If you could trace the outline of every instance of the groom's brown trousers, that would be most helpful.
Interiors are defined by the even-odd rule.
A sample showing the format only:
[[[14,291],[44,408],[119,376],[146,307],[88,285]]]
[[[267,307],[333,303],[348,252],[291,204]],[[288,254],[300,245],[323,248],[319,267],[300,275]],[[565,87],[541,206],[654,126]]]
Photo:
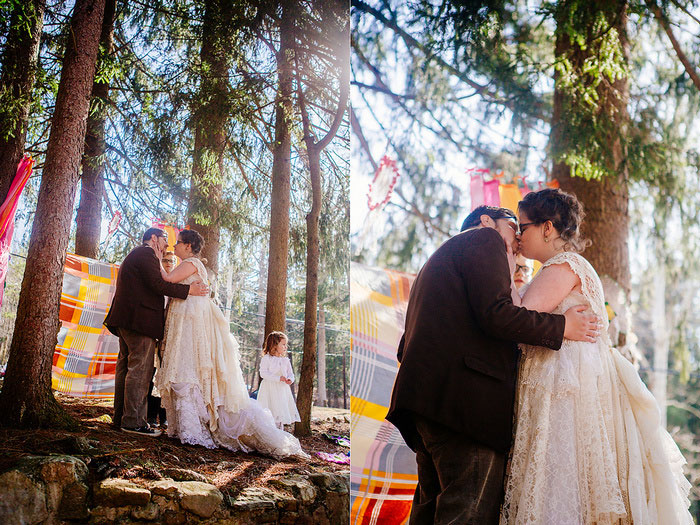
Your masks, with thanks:
[[[409,525],[434,524],[438,525],[455,524],[484,525],[498,524],[500,508],[503,498],[503,489],[506,455],[472,441],[465,436],[440,424],[414,414],[414,419],[417,435],[414,441],[415,446],[419,481],[415,492]]]
[[[113,424],[120,427],[135,428],[147,426],[147,396],[149,387],[153,374],[155,339],[124,328],[119,328],[119,343],[120,349],[116,365],[114,411]]]

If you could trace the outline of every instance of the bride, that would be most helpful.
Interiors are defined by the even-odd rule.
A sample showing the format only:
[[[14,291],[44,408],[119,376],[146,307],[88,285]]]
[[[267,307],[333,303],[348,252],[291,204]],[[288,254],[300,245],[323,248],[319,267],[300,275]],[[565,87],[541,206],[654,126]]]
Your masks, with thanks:
[[[565,341],[559,351],[524,345],[518,384],[515,436],[501,517],[501,524],[692,524],[688,496],[690,484],[682,474],[683,456],[661,423],[659,410],[654,398],[640,379],[634,366],[615,349],[604,329],[595,343]],[[602,319],[607,318],[601,281],[593,268],[578,252],[584,245],[578,236],[583,210],[576,197],[559,190],[546,189],[526,195],[519,205],[522,255],[544,263],[533,282],[523,288],[522,306],[545,312],[561,313],[573,305],[586,304]]]
[[[277,457],[296,455],[306,457],[297,438],[277,428],[271,413],[249,397],[240,366],[238,343],[230,333],[228,322],[219,309],[208,297],[197,297],[196,300],[171,300],[166,321],[162,360],[155,379],[155,385],[159,392],[168,418],[168,436],[179,439],[183,443],[201,445],[211,449],[219,446],[234,450],[249,451],[253,449]],[[183,262],[170,273],[161,272],[164,280],[187,284],[196,280],[207,282],[207,271],[198,256],[205,242],[200,234],[193,230],[183,230],[178,236],[174,251]]]

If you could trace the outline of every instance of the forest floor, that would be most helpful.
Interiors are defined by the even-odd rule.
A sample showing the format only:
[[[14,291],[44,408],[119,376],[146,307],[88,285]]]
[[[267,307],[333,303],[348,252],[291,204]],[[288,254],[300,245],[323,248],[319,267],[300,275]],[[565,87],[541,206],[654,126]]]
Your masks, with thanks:
[[[163,434],[159,438],[145,437],[124,433],[114,428],[111,423],[112,401],[92,400],[56,394],[57,399],[70,415],[80,423],[81,430],[77,432],[60,431],[47,429],[34,430],[0,429],[0,472],[9,468],[24,456],[63,454],[78,457],[87,463],[93,482],[108,477],[131,479],[161,479],[163,470],[171,468],[194,471],[216,486],[224,493],[234,497],[247,486],[263,485],[271,478],[291,474],[308,474],[316,472],[332,472],[349,471],[349,465],[335,463],[319,457],[317,453],[337,454],[339,458],[350,450],[326,438],[324,434],[349,437],[349,410],[332,408],[312,407],[312,436],[300,438],[303,449],[310,455],[310,459],[296,458],[279,460],[256,453],[233,452],[223,449],[210,450],[201,446],[185,445]]]

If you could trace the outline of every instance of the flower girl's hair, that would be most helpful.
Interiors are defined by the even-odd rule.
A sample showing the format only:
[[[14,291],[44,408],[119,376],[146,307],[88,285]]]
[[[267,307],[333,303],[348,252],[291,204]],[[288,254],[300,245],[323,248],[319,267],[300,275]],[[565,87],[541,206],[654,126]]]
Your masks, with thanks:
[[[288,337],[282,332],[278,331],[274,331],[269,333],[265,341],[263,349],[263,354],[270,354],[271,350],[276,347],[279,342],[283,340],[288,340]]]

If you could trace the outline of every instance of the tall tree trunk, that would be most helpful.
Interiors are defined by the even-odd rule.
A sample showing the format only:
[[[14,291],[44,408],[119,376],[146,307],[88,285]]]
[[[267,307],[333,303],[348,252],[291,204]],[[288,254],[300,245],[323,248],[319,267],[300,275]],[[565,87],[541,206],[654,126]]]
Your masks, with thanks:
[[[233,6],[231,0],[206,0],[203,37],[200,54],[203,71],[198,98],[203,102],[196,108],[194,116],[195,130],[194,158],[191,181],[188,214],[190,227],[198,231],[204,237],[205,243],[202,256],[207,259],[206,265],[211,281],[215,281],[218,274],[218,254],[220,243],[220,222],[219,217],[222,198],[224,175],[224,155],[226,143],[226,127],[229,116],[228,94],[229,90],[229,65],[231,60],[232,44],[230,24]]]
[[[584,254],[597,271],[606,285],[606,294],[623,295],[623,305],[628,303],[630,283],[629,257],[627,240],[629,223],[628,206],[629,199],[625,144],[626,130],[629,118],[627,107],[629,96],[627,78],[619,78],[613,82],[601,82],[597,90],[599,97],[599,110],[596,117],[611,124],[611,130],[604,146],[611,151],[609,171],[615,175],[596,180],[586,180],[580,177],[573,177],[568,166],[562,162],[554,163],[551,177],[559,181],[561,189],[575,194],[583,204],[586,215],[582,227],[582,234],[593,242]],[[562,88],[560,75],[555,75],[555,85],[553,113],[549,148],[554,152],[566,149],[569,138],[576,136],[576,131],[566,119],[571,110],[570,101]],[[627,36],[627,0],[618,0],[614,3],[603,0],[595,0],[581,7],[590,12],[603,13],[610,24],[617,32],[624,59],[629,56],[629,42]],[[558,27],[555,52],[556,60],[567,56],[575,68],[583,68],[585,59],[597,51],[593,44],[581,49],[573,44],[567,32]],[[621,332],[618,344],[625,345],[625,332]],[[592,27],[585,27],[589,35],[594,32]],[[594,15],[586,17],[592,22]],[[626,312],[621,312],[623,318],[627,317]]]
[[[43,28],[43,19],[46,0],[32,0],[23,2],[15,2],[10,21],[10,27],[1,59],[2,69],[0,76],[0,204],[5,199],[16,173],[17,166],[23,156],[25,144],[32,92],[36,75],[40,39]]]
[[[338,103],[331,126],[323,138],[316,142],[308,112],[301,80],[301,66],[297,64],[299,108],[301,112],[311,185],[312,207],[306,217],[307,229],[307,247],[304,334],[304,344],[297,400],[297,405],[301,421],[295,424],[295,435],[306,436],[311,434],[311,409],[313,402],[313,385],[317,356],[318,288],[318,274],[320,262],[320,248],[319,223],[322,200],[321,169],[320,159],[321,153],[336,135],[345,113],[349,94],[349,38],[338,51],[338,69],[340,73],[338,80]]]
[[[106,151],[105,135],[106,107],[110,87],[108,82],[93,82],[91,100],[92,112],[88,115],[87,129],[85,139],[85,150],[82,162],[81,187],[79,207],[77,211],[76,226],[75,254],[96,259],[98,254],[101,230],[102,208],[102,199],[104,191],[104,181],[103,177],[105,166],[104,156]],[[104,17],[100,39],[100,45],[105,58],[112,54],[113,46],[113,31],[116,0],[106,0]]]
[[[264,244],[261,249],[259,261],[259,275],[257,291],[257,317],[256,321],[258,326],[257,348],[254,362],[253,379],[251,382],[251,392],[257,390],[260,384],[261,380],[259,369],[262,355],[262,351],[266,336],[265,329],[265,304],[262,298],[265,296],[266,272],[266,252]]]
[[[276,56],[278,71],[278,86],[275,113],[275,139],[273,153],[270,230],[264,336],[273,331],[285,331],[288,254],[291,163],[291,137],[289,125],[293,113],[292,100],[293,85],[294,9],[293,3],[284,3],[280,25],[280,47]]]
[[[55,108],[29,247],[26,267],[21,289],[14,332],[3,389],[0,393],[0,424],[7,426],[40,427],[69,425],[71,421],[54,398],[50,388],[52,359],[59,329],[59,307],[64,267],[81,158],[83,152],[86,126],[105,4],[105,0],[77,0],[71,22],[71,33],[65,53]]]
[[[317,400],[318,406],[328,406],[328,402],[326,384],[326,341],[325,318],[325,311],[322,306],[318,312],[318,354],[317,395]]]
[[[320,259],[319,223],[322,195],[321,182],[320,151],[313,142],[312,138],[307,141],[306,137],[309,162],[309,168],[312,190],[312,204],[311,211],[306,215],[307,233],[306,284],[305,295],[304,338],[303,353],[297,399],[297,405],[301,420],[295,424],[295,434],[300,436],[311,435],[311,409],[313,402],[313,384],[315,375],[317,340],[318,298],[318,274]]]

